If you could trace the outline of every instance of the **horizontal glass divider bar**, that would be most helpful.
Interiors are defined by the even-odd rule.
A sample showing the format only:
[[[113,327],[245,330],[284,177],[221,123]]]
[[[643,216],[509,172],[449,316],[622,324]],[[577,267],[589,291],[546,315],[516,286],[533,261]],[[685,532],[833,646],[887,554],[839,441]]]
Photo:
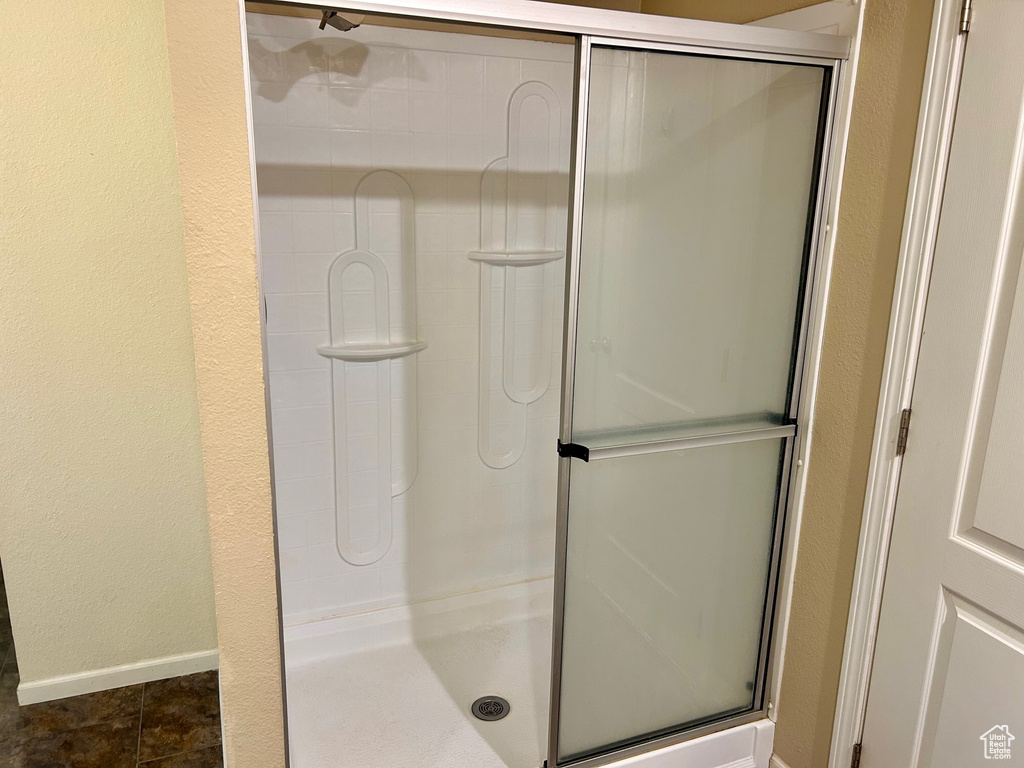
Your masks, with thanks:
[[[621,446],[704,435],[746,431],[795,423],[782,412],[760,411],[704,418],[691,418],[684,421],[659,423],[641,426],[635,425],[603,428],[598,430],[573,432],[574,441],[592,448]]]
[[[642,40],[672,44],[701,45],[712,48],[750,50],[799,56],[845,59],[850,56],[851,38],[831,34],[716,22],[524,0],[322,0],[316,3],[305,0],[265,0],[271,4],[344,11],[470,24],[493,27]]]
[[[763,440],[789,438],[796,434],[796,425],[785,425],[711,434],[697,435],[673,439],[615,446],[589,448],[589,461],[705,447]]]

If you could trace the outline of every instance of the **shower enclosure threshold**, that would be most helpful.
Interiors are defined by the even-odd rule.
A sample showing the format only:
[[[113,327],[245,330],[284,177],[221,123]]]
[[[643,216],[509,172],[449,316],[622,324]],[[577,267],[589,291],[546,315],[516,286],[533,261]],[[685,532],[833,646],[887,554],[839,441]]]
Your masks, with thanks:
[[[321,661],[413,642],[432,639],[485,626],[537,618],[551,618],[553,580],[550,577],[405,605],[383,608],[328,618],[284,627],[287,671]]]

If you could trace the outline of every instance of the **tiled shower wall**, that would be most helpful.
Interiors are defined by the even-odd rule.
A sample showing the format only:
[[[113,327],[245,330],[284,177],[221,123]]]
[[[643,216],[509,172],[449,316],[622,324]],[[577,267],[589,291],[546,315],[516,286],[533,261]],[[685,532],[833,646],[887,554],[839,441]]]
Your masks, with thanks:
[[[560,104],[559,179],[567,189],[573,50],[571,45],[365,25],[348,33],[316,29],[316,21],[248,13],[259,198],[262,277],[265,289],[282,596],[286,622],[294,623],[503,585],[550,575],[553,569],[557,427],[564,262],[517,270],[517,312],[537,317],[544,268],[555,281],[549,326],[531,332],[551,334],[551,374],[546,394],[527,408],[527,443],[522,458],[503,470],[483,463],[477,443],[481,269],[494,270],[494,284],[500,287],[501,271],[469,260],[466,252],[480,248],[481,178],[486,165],[506,155],[509,98],[518,84],[539,80],[552,88]],[[409,491],[393,498],[394,538],[386,556],[371,565],[351,565],[341,557],[336,543],[337,517],[336,499],[331,364],[316,348],[329,342],[328,269],[339,254],[355,248],[354,195],[358,182],[373,170],[392,170],[410,185],[415,206],[415,251],[418,336],[428,348],[390,368],[395,380],[404,365],[415,365],[417,476]],[[346,416],[350,488],[360,471],[372,473],[376,452],[376,363],[344,363]],[[565,243],[565,196],[555,210],[554,242]],[[494,435],[510,428],[511,418],[492,407]],[[491,349],[501,353],[500,327],[492,328]],[[360,287],[354,284],[344,299],[356,307]],[[496,291],[494,316],[500,316],[501,291]]]

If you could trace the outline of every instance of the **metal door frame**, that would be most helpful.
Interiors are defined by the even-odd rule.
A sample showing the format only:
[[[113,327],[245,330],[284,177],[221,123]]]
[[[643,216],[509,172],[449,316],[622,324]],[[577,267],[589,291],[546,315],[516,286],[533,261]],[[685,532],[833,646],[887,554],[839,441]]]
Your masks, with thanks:
[[[654,44],[689,45],[728,50],[845,60],[850,56],[851,44],[849,37],[809,32],[801,32],[749,25],[742,25],[601,9],[530,0],[326,0],[317,3],[306,0],[259,0],[265,4],[355,12],[400,18],[581,36],[585,35]]]
[[[761,635],[752,710],[692,727],[683,724],[674,732],[577,760],[558,764],[557,755],[567,564],[569,497],[572,457],[559,457],[553,638],[547,767],[591,768],[767,717],[769,709],[767,691],[772,632],[786,514],[796,500],[795,472],[801,462],[794,462],[796,447],[806,432],[801,396],[808,376],[814,373],[807,366],[808,334],[814,306],[823,301],[824,281],[817,280],[819,263],[826,251],[826,216],[829,209],[830,176],[834,155],[836,112],[845,59],[795,55],[782,53],[656,42],[628,38],[582,35],[577,47],[571,178],[572,198],[569,215],[562,379],[563,384],[559,438],[564,445],[572,442],[572,419],[577,339],[583,208],[592,47],[598,46],[816,66],[827,70],[819,122],[817,165],[805,250],[806,273],[799,306],[799,328],[795,341],[795,365],[789,402],[790,424],[741,432],[727,431],[712,435],[590,450],[591,460],[732,443],[750,439],[785,439],[776,508]]]

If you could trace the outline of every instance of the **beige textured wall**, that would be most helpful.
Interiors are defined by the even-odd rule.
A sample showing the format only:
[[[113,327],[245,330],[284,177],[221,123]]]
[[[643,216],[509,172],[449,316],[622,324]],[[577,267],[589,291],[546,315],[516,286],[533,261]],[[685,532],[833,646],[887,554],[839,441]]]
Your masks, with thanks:
[[[198,387],[199,406],[216,598],[225,745],[230,768],[281,768],[284,764],[284,735],[272,516],[250,171],[246,125],[239,7],[236,0],[166,0],[165,9],[181,192]]]
[[[60,6],[60,19],[31,3],[0,2],[4,34],[0,57],[0,293],[3,297],[0,355],[0,545],[22,681],[29,682],[185,653],[212,651],[216,646],[213,594],[200,447],[195,379],[161,2],[110,1],[102,3],[69,2]]]
[[[646,13],[733,23],[745,23],[769,16],[816,4],[816,0],[641,0],[641,11]]]
[[[922,87],[932,9],[929,0],[868,0],[846,165],[822,363],[814,442],[809,462],[806,504],[803,518],[775,744],[776,753],[793,768],[821,768],[827,764],[871,444]],[[643,0],[643,11],[741,23],[812,4],[802,0]]]

